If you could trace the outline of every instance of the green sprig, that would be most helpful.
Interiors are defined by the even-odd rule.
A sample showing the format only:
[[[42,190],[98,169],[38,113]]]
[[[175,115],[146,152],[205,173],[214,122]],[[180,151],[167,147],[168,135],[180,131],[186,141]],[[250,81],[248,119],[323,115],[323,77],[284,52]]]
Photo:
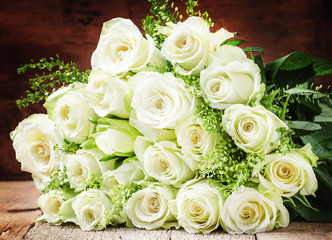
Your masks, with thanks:
[[[36,74],[35,77],[30,79],[30,90],[26,90],[26,96],[19,99],[16,102],[19,108],[21,109],[30,105],[44,100],[53,92],[59,87],[73,83],[80,82],[87,83],[90,70],[83,72],[78,69],[77,68],[75,63],[64,63],[64,61],[60,60],[58,55],[56,55],[56,58],[50,57],[49,59],[43,58],[36,63],[31,60],[31,63],[21,66],[18,70],[18,74],[24,74],[29,69],[35,69],[42,70],[42,74]]]
[[[210,183],[216,185],[221,188],[224,193],[226,197],[235,190],[239,187],[248,183],[254,178],[258,177],[259,173],[264,169],[264,156],[259,154],[250,153],[248,154],[240,149],[224,134],[224,138],[222,142],[215,147],[209,154],[201,163],[200,168],[200,175],[205,178],[209,179]]]
[[[46,193],[52,190],[61,190],[66,192],[67,191],[71,191],[70,185],[67,174],[66,169],[66,167],[65,166],[63,170],[59,169],[50,176],[50,181],[47,186],[44,189],[40,190],[44,193]]]
[[[179,12],[177,7],[174,7],[174,3],[169,4],[169,0],[147,0],[151,3],[150,14],[147,15],[145,19],[142,20],[142,27],[146,34],[148,34],[155,40],[156,47],[160,49],[162,44],[166,38],[166,36],[161,34],[158,30],[161,27],[166,26],[166,22],[171,22],[176,23],[184,17],[179,13]]]
[[[133,183],[129,185],[124,185],[120,184],[116,186],[112,189],[112,192],[109,196],[113,205],[111,209],[107,209],[107,211],[104,216],[104,217],[100,223],[100,228],[102,229],[106,227],[107,225],[111,225],[115,227],[118,227],[122,221],[121,220],[123,214],[124,208],[127,202],[132,195],[139,190],[142,189],[142,186]]]
[[[278,128],[276,131],[281,134],[278,140],[279,142],[278,146],[276,150],[276,153],[285,153],[289,152],[290,149],[295,148],[295,145],[293,141],[292,137],[295,133],[291,130],[286,128]]]
[[[215,108],[211,108],[208,103],[207,103],[203,100],[197,105],[196,109],[195,118],[199,118],[202,122],[204,128],[209,132],[220,133],[222,130],[222,121],[223,111]]]
[[[80,149],[82,149],[81,145],[73,142],[68,141],[70,140],[64,139],[64,144],[62,148],[61,149],[57,143],[56,146],[54,146],[55,151],[57,149],[58,149],[63,152],[65,153],[74,154]]]
[[[208,12],[205,12],[201,13],[200,10],[196,11],[195,10],[194,8],[198,6],[198,1],[191,0],[187,0],[189,1],[185,3],[187,5],[186,12],[189,17],[193,16],[197,16],[202,18],[207,22],[210,27],[212,27],[214,26],[214,22],[212,20],[209,16]]]
[[[101,188],[102,182],[103,178],[102,180],[102,175],[100,174],[94,174],[94,173],[90,175],[90,177],[84,180],[84,191],[86,191],[90,189],[95,189],[99,190]]]

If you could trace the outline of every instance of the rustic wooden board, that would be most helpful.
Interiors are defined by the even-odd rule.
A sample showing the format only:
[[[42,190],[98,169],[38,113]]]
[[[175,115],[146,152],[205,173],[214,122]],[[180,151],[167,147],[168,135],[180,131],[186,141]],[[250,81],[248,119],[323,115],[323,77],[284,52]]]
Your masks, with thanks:
[[[197,240],[254,240],[256,239],[254,235],[231,235],[221,231],[215,231],[208,235],[198,234],[192,234],[188,233],[183,230],[152,230],[150,231],[133,228],[108,228],[102,231],[96,231],[84,232],[78,227],[68,223],[67,225],[58,227],[47,223],[37,223],[34,227],[30,229],[23,239],[26,240],[42,240],[46,239],[51,240],[64,239],[97,240],[106,239],[119,240],[123,239],[128,240],[142,240],[140,239],[149,240]]]
[[[297,222],[293,222],[286,228],[282,228],[275,230],[271,232],[263,233],[256,233],[256,240],[267,240],[265,239],[272,240],[332,240],[332,223],[311,223]]]
[[[122,239],[131,240],[156,240],[154,239],[163,240],[236,240],[290,240],[327,240],[332,239],[332,223],[308,223],[294,222],[289,225],[289,227],[280,229],[265,233],[258,233],[254,235],[249,235],[245,234],[239,235],[231,235],[221,231],[215,231],[208,235],[198,234],[190,234],[182,230],[157,230],[149,231],[132,228],[109,228],[103,231],[84,232],[77,226],[70,224],[63,226],[56,226],[46,223],[38,223],[30,229],[23,239],[26,240],[39,240],[48,239],[52,240],[61,239],[78,239],[82,240],[97,239],[111,239],[118,240]]]
[[[208,235],[198,234],[190,234],[182,230],[157,230],[149,231],[132,228],[108,228],[103,231],[95,231],[85,232],[73,224],[66,224],[62,226],[55,226],[48,223],[32,223],[42,213],[38,207],[37,200],[40,194],[35,187],[33,182],[28,181],[22,182],[0,182],[0,240],[13,239],[38,240],[56,240],[67,239],[92,240],[111,239],[118,240],[122,239],[129,240],[156,240],[204,240],[284,240],[288,239],[295,240],[332,240],[332,223],[310,223],[292,222],[287,228],[283,228],[266,233],[258,233],[254,235],[231,235],[219,230]]]
[[[5,182],[0,182],[0,239],[21,239],[27,232],[33,223],[34,220],[40,216],[41,212],[38,206],[37,201],[40,194],[36,188],[33,182],[29,181],[21,181],[9,182],[3,181]]]

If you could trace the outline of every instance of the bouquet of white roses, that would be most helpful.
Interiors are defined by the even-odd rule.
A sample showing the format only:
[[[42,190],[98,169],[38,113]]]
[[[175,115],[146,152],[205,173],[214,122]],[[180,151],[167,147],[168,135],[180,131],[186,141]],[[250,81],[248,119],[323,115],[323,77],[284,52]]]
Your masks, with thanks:
[[[27,97],[17,101],[20,108],[45,99],[46,114],[35,114],[22,121],[11,134],[17,159],[22,165],[22,170],[30,172],[37,188],[43,192],[38,202],[44,214],[39,218],[54,224],[74,222],[84,230],[100,230],[110,226],[125,226],[149,229],[180,227],[191,233],[209,233],[221,226],[228,233],[254,233],[288,226],[291,217],[299,216],[306,220],[331,221],[326,196],[331,193],[332,183],[330,162],[332,154],[331,140],[332,112],[328,94],[312,89],[313,77],[332,74],[332,63],[297,51],[264,66],[262,59],[264,52],[261,48],[239,48],[243,40],[233,39],[236,34],[222,28],[215,32],[209,30],[213,24],[206,13],[194,11],[197,1],[190,0],[186,3],[188,17],[185,21],[176,8],[167,1],[149,0],[152,4],[151,13],[143,21],[144,36],[130,19],[116,18],[104,23],[97,47],[91,58],[92,69],[81,73],[73,63],[65,64],[57,58],[28,64],[18,69],[21,74],[28,68],[37,68],[50,71],[32,79],[32,91],[27,91]]]

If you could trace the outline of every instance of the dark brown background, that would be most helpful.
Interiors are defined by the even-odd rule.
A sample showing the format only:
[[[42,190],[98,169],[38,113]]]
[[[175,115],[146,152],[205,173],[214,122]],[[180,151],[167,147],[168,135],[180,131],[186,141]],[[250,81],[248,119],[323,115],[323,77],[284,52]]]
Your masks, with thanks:
[[[32,59],[36,60],[58,54],[65,60],[76,62],[79,68],[83,70],[90,67],[90,58],[98,41],[102,23],[112,18],[119,16],[132,19],[137,25],[141,27],[141,20],[149,10],[149,2],[138,0],[93,1],[89,0],[53,0],[49,1],[41,0],[13,0],[0,2],[0,62],[0,88],[1,92],[0,117],[0,180],[29,179],[31,175],[20,171],[20,164],[16,161],[9,134],[21,120],[35,112],[43,112],[42,104],[37,104],[23,110],[19,110],[14,101],[23,95],[28,85],[28,77],[16,75],[16,68]],[[274,1],[242,0],[200,0],[199,8],[203,11],[208,11],[215,24],[214,30],[223,27],[230,31],[237,31],[242,35],[239,37],[249,42],[248,46],[259,46],[265,49],[266,55],[264,59],[266,63],[294,51],[303,51],[332,61],[332,53],[330,43],[332,39],[332,7],[331,0],[278,0]],[[326,78],[328,81],[332,83],[331,78]]]

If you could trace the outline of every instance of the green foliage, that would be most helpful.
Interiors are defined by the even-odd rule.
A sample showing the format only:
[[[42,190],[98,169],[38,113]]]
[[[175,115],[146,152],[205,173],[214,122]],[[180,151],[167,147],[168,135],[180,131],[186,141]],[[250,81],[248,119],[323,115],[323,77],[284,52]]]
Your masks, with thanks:
[[[59,169],[50,176],[50,181],[47,186],[44,189],[40,190],[44,193],[46,193],[52,190],[61,190],[65,192],[71,191],[71,190],[68,178],[66,171],[66,167],[65,166],[63,170]]]
[[[60,148],[58,145],[58,144],[53,148],[58,149],[61,151],[65,153],[72,154],[74,154],[78,151],[76,150],[82,149],[81,145],[73,142],[68,141],[70,140],[64,139],[64,143],[65,143],[63,147],[64,148]]]
[[[200,78],[192,75],[182,75],[175,72],[174,73],[175,77],[183,79],[186,85],[185,87],[195,96],[200,97],[202,96],[202,89],[200,83]]]
[[[182,20],[183,16],[179,12],[178,7],[174,6],[174,2],[170,3],[170,0],[147,0],[151,3],[150,14],[147,14],[146,18],[142,20],[142,27],[146,34],[148,34],[155,40],[156,47],[160,49],[162,44],[165,40],[167,36],[161,34],[159,30],[166,25],[167,22],[171,22],[176,23]],[[200,10],[195,11],[195,9],[198,5],[198,1],[189,0],[185,3],[186,7],[186,12],[189,17],[193,16],[197,16],[203,18],[207,22],[209,26],[213,27],[214,24],[209,16],[208,12],[201,13]]]
[[[198,6],[198,1],[190,0],[189,0],[185,3],[187,7],[186,10],[186,12],[188,16],[189,17],[193,16],[197,16],[202,18],[207,22],[210,27],[212,27],[214,26],[214,22],[209,18],[209,14],[207,12],[201,13],[200,10],[196,11],[195,10],[194,8]]]
[[[260,55],[258,55],[254,57],[254,61],[258,66],[260,69],[261,79],[262,83],[266,84],[266,80],[265,71],[264,65],[262,57],[262,55],[258,54]]]
[[[284,121],[289,119],[286,119],[286,115],[288,112],[288,105],[290,96],[286,94],[281,90],[279,89],[275,89],[274,86],[269,86],[271,87],[267,87],[266,92],[263,97],[260,103],[267,109],[272,112],[279,117],[279,118]]]
[[[265,53],[265,52],[263,48],[257,47],[248,47],[242,50],[246,51],[244,52],[249,52],[250,55],[252,52],[256,52],[261,53],[264,57]]]
[[[112,189],[112,193],[110,195],[111,200],[113,204],[113,211],[118,212],[124,211],[123,210],[123,208],[126,203],[133,194],[139,190],[142,189],[142,186],[133,183],[129,185],[127,185],[129,186],[120,184],[116,186]]]
[[[129,185],[124,185],[120,184],[116,186],[112,189],[112,193],[109,196],[113,205],[112,209],[107,209],[107,213],[104,218],[101,222],[100,225],[101,225],[101,229],[105,228],[107,225],[111,225],[115,227],[116,227],[120,226],[118,225],[123,222],[122,216],[123,214],[124,208],[127,202],[132,195],[139,190],[142,189],[142,186],[133,183]]]
[[[231,40],[226,40],[225,44],[229,45],[236,46],[240,45],[241,43],[248,42],[242,39],[233,39]]]
[[[312,83],[315,76],[321,76],[325,75],[332,74],[332,63],[329,62],[323,59],[318,58],[302,52],[294,52],[284,57],[267,64],[266,69],[267,76],[270,81],[270,83],[274,83],[277,87],[282,88],[286,88],[287,86],[290,88],[294,87],[297,85],[305,83]]]
[[[280,136],[278,140],[279,142],[278,146],[276,150],[276,153],[285,153],[289,152],[290,149],[295,148],[295,145],[293,141],[292,137],[294,134],[294,132],[289,129],[284,128],[280,128],[276,130],[279,134],[280,132]]]
[[[167,37],[159,33],[158,29],[163,26],[166,26],[166,22],[171,22],[176,23],[184,17],[178,13],[178,7],[174,7],[174,3],[169,4],[169,0],[147,0],[151,3],[150,14],[147,14],[146,18],[142,20],[142,27],[146,34],[148,34],[154,39],[156,46],[160,49],[162,44]]]
[[[215,108],[211,108],[208,103],[202,100],[197,106],[196,109],[195,118],[199,118],[202,122],[203,126],[208,132],[212,132],[219,133],[222,131],[222,120],[223,112],[220,110]]]
[[[278,116],[282,121],[290,120],[309,121],[313,121],[315,116],[319,115],[321,112],[320,103],[326,101],[331,95],[327,93],[325,94],[319,92],[319,87],[312,91],[310,86],[302,85],[298,85],[293,88],[289,89],[288,87],[285,89],[279,88],[272,84],[272,85],[266,87],[265,93],[261,101],[261,103],[264,107],[272,112]]]
[[[36,74],[34,78],[30,79],[30,88],[32,89],[26,91],[26,96],[22,97],[18,100],[16,102],[19,108],[21,109],[31,104],[37,103],[44,100],[53,92],[59,87],[72,83],[81,82],[85,83],[88,81],[88,77],[90,70],[86,70],[85,72],[82,72],[77,68],[75,63],[65,63],[61,60],[57,54],[56,58],[50,57],[49,59],[43,58],[36,63],[31,60],[31,63],[23,65],[22,67],[18,68],[18,74],[24,74],[29,69],[33,69],[42,70],[42,74]]]
[[[226,197],[240,186],[244,185],[252,180],[252,178],[258,177],[258,174],[263,170],[264,166],[264,156],[257,154],[247,154],[236,146],[229,137],[224,134],[224,138],[222,142],[215,147],[209,154],[201,163],[200,168],[200,174],[201,176],[210,180],[210,182],[218,186],[225,192],[225,197]]]
[[[301,137],[301,141],[302,140],[304,144],[310,143],[312,147],[312,151],[321,159],[331,159],[332,161],[332,143],[331,139],[332,133],[332,122],[322,122],[320,123],[321,129],[319,130],[313,131],[313,132],[307,135]]]
[[[101,184],[102,182],[102,178],[101,174],[93,174],[95,173],[91,174],[89,178],[85,179],[84,184],[85,188],[84,186],[84,191],[86,191],[90,189],[95,189],[100,190]]]

